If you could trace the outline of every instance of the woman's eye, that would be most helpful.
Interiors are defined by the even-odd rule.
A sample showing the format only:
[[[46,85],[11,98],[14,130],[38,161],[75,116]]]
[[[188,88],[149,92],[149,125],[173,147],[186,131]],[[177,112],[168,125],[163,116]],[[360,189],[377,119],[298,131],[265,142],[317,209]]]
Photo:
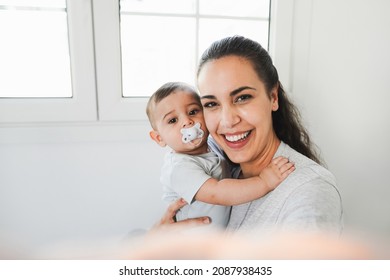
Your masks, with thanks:
[[[217,103],[215,102],[207,102],[203,104],[203,107],[206,108],[211,108],[217,106]]]
[[[252,98],[252,96],[248,94],[243,94],[245,95],[242,95],[238,97],[235,99],[235,103],[238,103],[246,101]]]

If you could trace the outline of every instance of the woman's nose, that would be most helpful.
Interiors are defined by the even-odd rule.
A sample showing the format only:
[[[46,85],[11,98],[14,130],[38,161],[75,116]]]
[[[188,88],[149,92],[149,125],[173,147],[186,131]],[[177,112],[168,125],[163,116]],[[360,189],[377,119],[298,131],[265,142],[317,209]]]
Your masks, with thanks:
[[[239,116],[235,111],[233,108],[229,108],[221,110],[221,114],[220,125],[221,125],[226,128],[231,128],[235,126],[240,120]]]

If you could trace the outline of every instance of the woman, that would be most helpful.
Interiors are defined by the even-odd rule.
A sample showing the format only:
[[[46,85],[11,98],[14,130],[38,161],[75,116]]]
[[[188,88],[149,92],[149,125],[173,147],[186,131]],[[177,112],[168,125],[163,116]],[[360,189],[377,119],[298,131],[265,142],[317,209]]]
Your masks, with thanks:
[[[207,126],[212,137],[210,143],[221,156],[227,157],[232,163],[240,165],[232,168],[232,175],[236,178],[246,178],[258,174],[274,157],[285,156],[295,163],[296,170],[273,191],[261,198],[251,202],[233,207],[228,227],[231,231],[250,229],[268,230],[273,229],[300,229],[317,231],[332,230],[341,231],[343,214],[341,199],[333,175],[322,166],[308,135],[301,123],[298,111],[288,99],[279,81],[278,74],[267,51],[254,41],[240,36],[233,36],[213,43],[204,53],[200,62],[197,75],[200,94]],[[159,226],[174,223],[174,214],[183,205],[183,201],[178,201],[169,207]],[[182,221],[181,224],[196,224],[209,222],[208,218],[203,218]]]

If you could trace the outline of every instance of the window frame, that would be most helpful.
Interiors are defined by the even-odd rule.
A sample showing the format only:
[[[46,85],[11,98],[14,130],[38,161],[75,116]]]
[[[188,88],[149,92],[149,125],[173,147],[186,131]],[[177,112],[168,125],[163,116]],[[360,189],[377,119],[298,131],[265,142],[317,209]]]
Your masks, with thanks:
[[[283,83],[283,87],[286,92],[292,92],[292,75],[291,71],[292,59],[292,45],[294,18],[293,19],[295,0],[271,0],[270,11],[270,20],[269,43],[269,53],[273,60],[273,62],[277,69],[279,76],[279,80]]]
[[[54,97],[56,98],[46,98],[42,97],[32,98],[0,98],[0,123],[20,123],[43,122],[91,121],[93,121],[97,119],[94,53],[92,15],[92,4],[90,0],[67,0],[67,10],[70,58],[72,82],[72,97],[66,98]]]
[[[96,67],[99,119],[108,121],[117,120],[146,120],[145,116],[145,109],[146,103],[145,98],[126,98],[122,96],[121,50],[120,41],[120,25],[119,4],[119,0],[107,0],[105,1],[93,0],[94,30],[95,45]]]

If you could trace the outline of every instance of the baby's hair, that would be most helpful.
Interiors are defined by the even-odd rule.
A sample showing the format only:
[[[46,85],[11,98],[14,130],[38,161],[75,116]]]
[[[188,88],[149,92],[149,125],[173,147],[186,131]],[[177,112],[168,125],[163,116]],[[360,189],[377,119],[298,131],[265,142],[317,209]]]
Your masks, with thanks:
[[[155,126],[152,112],[155,106],[156,105],[164,99],[172,94],[173,94],[178,91],[184,91],[189,93],[192,94],[196,101],[200,104],[201,104],[199,95],[198,94],[195,88],[190,85],[183,82],[168,82],[164,84],[157,90],[157,91],[153,93],[148,102],[146,108],[146,113],[148,117],[150,124],[155,130]]]

